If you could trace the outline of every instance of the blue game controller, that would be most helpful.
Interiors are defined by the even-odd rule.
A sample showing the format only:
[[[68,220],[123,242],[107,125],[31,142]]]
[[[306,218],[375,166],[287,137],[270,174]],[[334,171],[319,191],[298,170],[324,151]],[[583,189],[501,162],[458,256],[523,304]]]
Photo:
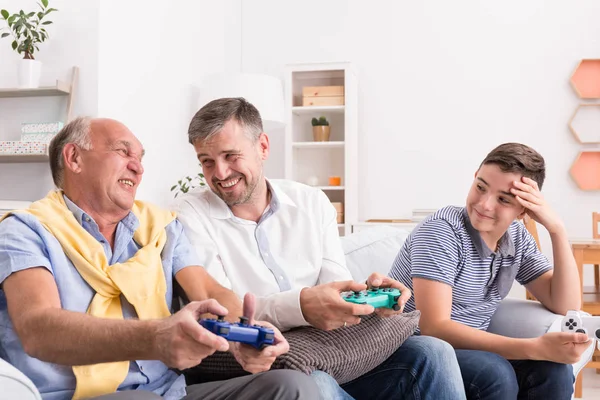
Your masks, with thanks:
[[[240,323],[232,323],[225,321],[223,316],[218,316],[218,319],[201,319],[199,322],[204,328],[215,334],[224,338],[229,341],[238,342],[250,345],[260,349],[265,346],[274,344],[274,333],[273,329],[256,325],[248,325],[248,317],[240,317]]]

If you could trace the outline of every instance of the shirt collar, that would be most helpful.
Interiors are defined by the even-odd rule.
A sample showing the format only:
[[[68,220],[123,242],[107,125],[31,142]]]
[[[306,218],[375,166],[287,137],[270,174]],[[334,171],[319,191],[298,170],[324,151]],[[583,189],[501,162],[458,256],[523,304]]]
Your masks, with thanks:
[[[211,217],[217,219],[229,219],[235,217],[231,210],[223,200],[214,193],[211,189],[206,189],[210,192],[207,197],[209,205],[209,212]],[[273,213],[278,211],[282,205],[287,205],[296,207],[296,205],[292,199],[285,193],[275,186],[270,183],[268,179],[266,179],[267,187],[271,194],[271,200],[269,204],[269,208]]]
[[[494,252],[489,248],[482,238],[479,232],[472,226],[466,208],[463,208],[462,213],[466,229],[480,256],[483,259],[490,257]],[[501,238],[499,242],[498,251],[502,257],[508,257],[506,256],[514,257],[515,251],[514,241],[507,230]]]
[[[83,222],[92,223],[97,226],[96,222],[84,211],[79,207],[72,201],[63,193],[63,197],[65,201],[67,207],[73,214],[79,224],[83,226]],[[139,221],[137,217],[130,211],[127,216],[120,221],[122,223],[131,231],[135,231],[139,225]]]

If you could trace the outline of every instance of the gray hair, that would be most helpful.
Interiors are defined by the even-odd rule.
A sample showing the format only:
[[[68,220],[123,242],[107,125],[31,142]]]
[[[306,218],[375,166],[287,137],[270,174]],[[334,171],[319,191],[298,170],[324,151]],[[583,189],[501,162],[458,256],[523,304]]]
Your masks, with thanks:
[[[193,144],[198,141],[205,141],[218,133],[229,120],[233,119],[239,123],[244,130],[245,134],[254,142],[258,139],[263,131],[262,119],[259,112],[256,107],[241,97],[239,98],[223,98],[211,101],[200,109],[191,120],[188,131],[189,142]]]
[[[92,119],[89,117],[78,117],[63,127],[60,131],[51,141],[49,147],[50,167],[55,185],[59,188],[63,188],[64,180],[64,162],[62,153],[66,144],[73,143],[85,150],[90,150],[92,146],[90,134],[91,130],[91,123]]]

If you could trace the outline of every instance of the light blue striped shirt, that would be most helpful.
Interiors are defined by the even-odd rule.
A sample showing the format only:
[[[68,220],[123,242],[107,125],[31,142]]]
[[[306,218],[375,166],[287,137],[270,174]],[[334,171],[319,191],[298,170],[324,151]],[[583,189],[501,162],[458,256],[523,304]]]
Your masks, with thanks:
[[[52,273],[58,288],[62,309],[85,313],[95,293],[80,275],[65,255],[58,241],[31,215],[22,213],[6,218],[0,225],[0,284],[12,273],[34,267],[44,267]],[[41,393],[44,399],[53,400],[71,399],[74,393],[76,380],[71,367],[44,362],[26,355],[9,317],[4,291],[0,290],[0,356],[20,370],[31,379]],[[184,377],[177,374],[160,361],[141,360],[130,362],[129,372],[124,382],[120,385],[119,390],[150,390],[169,399],[180,399],[186,395]],[[131,211],[117,226],[113,250],[102,235],[94,220],[65,196],[66,204],[83,228],[101,243],[110,265],[126,261],[134,255],[140,247],[133,241],[133,235],[140,222]],[[180,270],[189,265],[199,265],[197,256],[184,233],[181,223],[176,220],[166,227],[167,241],[161,255],[167,287],[166,302],[171,310],[173,291],[173,277]],[[132,305],[121,295],[123,314],[126,319],[136,318],[136,312]]]
[[[439,210],[427,218],[412,231],[398,254],[389,274],[392,278],[400,281],[412,290],[412,278],[421,278],[438,281],[453,287],[452,298],[451,319],[477,329],[486,330],[499,303],[509,292],[515,279],[523,286],[553,268],[548,260],[538,249],[534,239],[525,228],[523,224],[515,221],[500,240],[497,252],[489,249],[478,232],[471,224],[465,208],[449,206]],[[414,296],[405,305],[405,311],[409,312],[415,309]]]

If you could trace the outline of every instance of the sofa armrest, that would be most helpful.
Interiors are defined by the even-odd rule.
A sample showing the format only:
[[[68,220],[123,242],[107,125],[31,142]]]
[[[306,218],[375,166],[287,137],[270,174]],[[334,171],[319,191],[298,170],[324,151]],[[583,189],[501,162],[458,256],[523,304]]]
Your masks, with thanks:
[[[554,324],[562,318],[562,316],[551,312],[538,302],[534,301],[510,298],[505,298],[501,302],[488,327],[488,332],[495,333],[504,336],[518,338],[529,338],[538,337],[546,333],[550,328]]]
[[[41,400],[41,397],[37,389],[28,377],[13,366],[4,360],[0,358],[0,386],[1,390],[0,397],[8,399],[31,400]]]
[[[536,301],[509,298],[505,298],[500,304],[489,325],[488,332],[515,338],[532,338],[541,336],[548,332],[561,332],[561,321],[563,316],[552,312]],[[582,355],[580,360],[573,365],[573,373],[576,378],[579,373],[591,359],[597,344],[595,339],[592,339],[590,345]]]

